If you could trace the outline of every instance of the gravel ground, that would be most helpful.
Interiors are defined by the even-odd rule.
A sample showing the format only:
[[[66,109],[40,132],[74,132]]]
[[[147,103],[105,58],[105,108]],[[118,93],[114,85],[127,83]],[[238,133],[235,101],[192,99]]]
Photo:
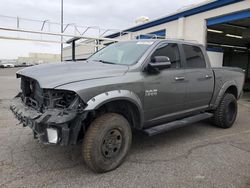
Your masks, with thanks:
[[[223,130],[213,126],[206,122],[197,123],[189,126],[181,128],[153,137],[148,137],[139,133],[133,134],[133,141],[131,150],[124,164],[114,171],[103,174],[95,174],[86,167],[81,156],[81,145],[67,147],[43,145],[34,140],[32,132],[29,128],[23,128],[17,121],[11,113],[9,109],[9,103],[11,98],[17,94],[19,86],[19,81],[15,79],[15,71],[18,69],[0,69],[0,177],[0,187],[196,187],[241,188],[250,187],[250,104],[247,97],[240,99],[238,117],[234,126],[230,129]]]

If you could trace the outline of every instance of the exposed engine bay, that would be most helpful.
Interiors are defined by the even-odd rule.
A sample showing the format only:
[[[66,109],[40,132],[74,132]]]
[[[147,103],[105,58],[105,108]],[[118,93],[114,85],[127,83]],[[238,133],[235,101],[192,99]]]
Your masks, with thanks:
[[[84,105],[82,101],[80,99],[77,94],[72,91],[59,90],[53,89],[41,89],[38,83],[34,80],[30,78],[25,77],[21,77],[21,88],[22,92],[19,95],[22,99],[25,104],[43,113],[46,109],[58,108],[59,109],[72,109],[79,110],[83,109]],[[74,106],[77,104],[78,102],[78,106]]]
[[[21,91],[13,100],[10,108],[14,113],[22,125],[31,127],[34,133],[34,136],[44,143],[60,144],[63,145],[74,144],[77,142],[77,138],[82,125],[82,121],[86,116],[84,113],[84,109],[86,105],[75,92],[71,91],[51,89],[41,89],[37,81],[33,79],[27,77],[21,76]]]

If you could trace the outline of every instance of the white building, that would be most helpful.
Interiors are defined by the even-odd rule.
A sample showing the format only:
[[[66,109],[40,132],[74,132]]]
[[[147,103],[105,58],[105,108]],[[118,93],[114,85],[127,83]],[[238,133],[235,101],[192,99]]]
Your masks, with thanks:
[[[24,56],[18,57],[17,61],[19,65],[20,64],[28,64],[26,65],[35,64],[39,64],[48,63],[59,62],[60,60],[60,54],[41,53],[36,53],[32,52],[34,53],[29,53],[28,56]]]
[[[122,32],[116,33],[106,36],[110,38],[127,39],[125,40],[137,38],[146,39],[155,36],[168,38],[172,38],[197,41],[206,46],[212,65],[217,67],[224,66],[235,66],[240,67],[246,70],[246,77],[250,82],[250,4],[250,0],[209,0],[197,5],[186,8],[172,14],[123,30]],[[78,45],[76,45],[76,58],[78,57],[82,58],[87,56],[92,52],[94,52],[94,47],[89,47]],[[69,47],[64,50],[66,59],[70,59],[71,51]]]

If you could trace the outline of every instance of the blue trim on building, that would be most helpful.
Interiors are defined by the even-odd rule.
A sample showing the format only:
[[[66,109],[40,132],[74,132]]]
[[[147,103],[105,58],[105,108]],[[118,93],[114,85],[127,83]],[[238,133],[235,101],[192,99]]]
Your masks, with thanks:
[[[182,12],[169,16],[153,21],[146,23],[142,25],[136,26],[129,29],[122,31],[125,32],[134,32],[152,27],[166,23],[171,21],[176,20],[182,17],[186,17],[190,16],[203,12],[218,8],[231,4],[239,2],[244,0],[218,0],[213,2],[188,10]],[[114,38],[119,36],[121,34],[119,33],[115,33],[107,36],[106,37],[110,38]]]
[[[213,47],[207,47],[207,51],[216,52],[224,52],[223,48]]]
[[[233,21],[246,18],[250,18],[250,10],[246,10],[248,11],[244,11],[230,14],[222,16],[216,18],[208,19],[207,22],[207,26],[208,26],[224,23]]]
[[[149,33],[152,34],[159,36],[164,36],[164,38],[166,34],[166,30],[164,29],[162,30],[160,30],[155,32]]]
[[[155,36],[161,37],[165,37],[166,33],[166,30],[164,29],[162,30],[161,30],[153,32],[146,34],[140,34],[142,35],[135,37],[138,39],[151,39]]]

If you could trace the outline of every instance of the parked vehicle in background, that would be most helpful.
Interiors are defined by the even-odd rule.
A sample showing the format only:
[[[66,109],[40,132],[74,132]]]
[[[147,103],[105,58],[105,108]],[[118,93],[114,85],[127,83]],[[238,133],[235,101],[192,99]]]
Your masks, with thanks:
[[[14,64],[4,63],[5,64],[1,64],[0,67],[1,68],[14,68],[15,67]]]
[[[223,128],[230,128],[235,121],[237,114],[237,103],[242,91],[244,80],[244,71],[239,68],[212,68],[204,47],[198,44],[174,40],[136,40],[112,44],[94,54],[86,61],[40,65],[24,69],[17,72],[17,77],[21,79],[21,92],[14,98],[10,108],[24,126],[29,126],[33,131],[35,136],[43,143],[63,145],[71,145],[83,140],[82,147],[83,158],[88,166],[95,172],[106,172],[117,168],[124,160],[129,150],[132,140],[132,130],[138,130],[152,136],[171,129],[187,125],[201,120],[210,118],[214,125]]]
[[[23,64],[18,64],[14,66],[16,67],[27,67],[34,66],[36,64],[32,64],[22,63]]]

